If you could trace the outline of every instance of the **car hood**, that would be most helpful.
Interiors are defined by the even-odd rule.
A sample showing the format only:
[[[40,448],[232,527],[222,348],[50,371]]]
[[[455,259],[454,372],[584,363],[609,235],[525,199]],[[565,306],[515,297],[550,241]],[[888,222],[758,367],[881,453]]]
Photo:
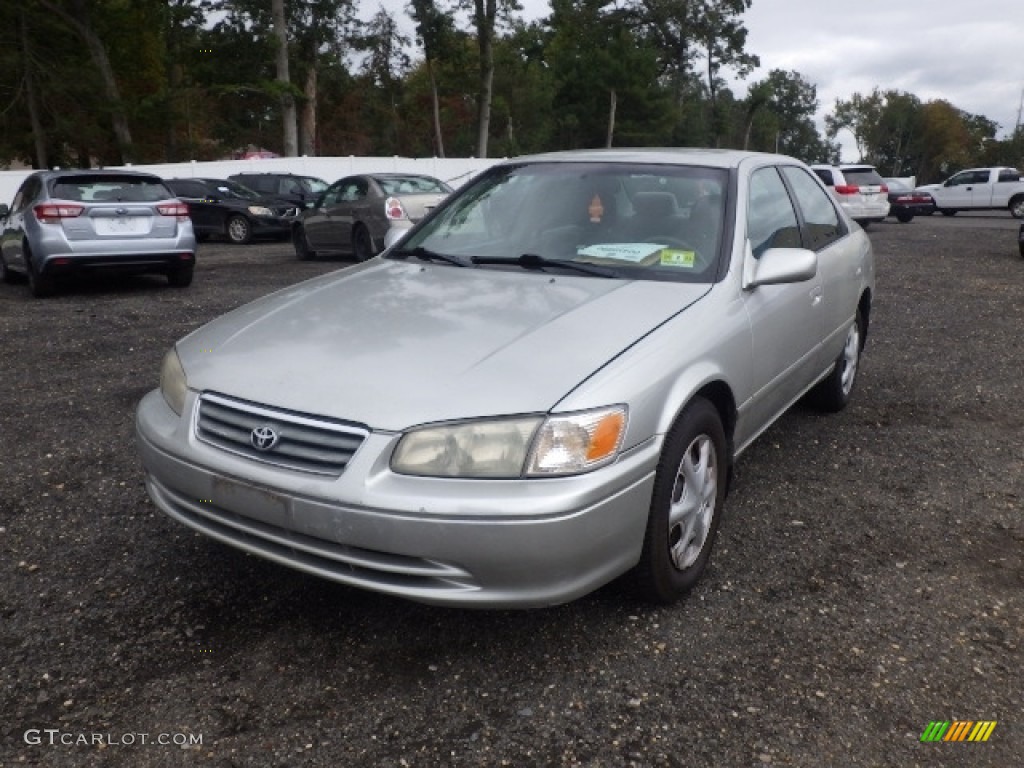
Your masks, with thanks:
[[[276,293],[227,314],[180,341],[177,348],[192,390],[217,392],[261,404],[361,423],[375,429],[397,431],[423,423],[482,416],[547,412],[571,390],[644,335],[706,294],[710,286],[667,282],[617,280],[498,269],[477,269],[376,259],[366,264],[328,275]]]

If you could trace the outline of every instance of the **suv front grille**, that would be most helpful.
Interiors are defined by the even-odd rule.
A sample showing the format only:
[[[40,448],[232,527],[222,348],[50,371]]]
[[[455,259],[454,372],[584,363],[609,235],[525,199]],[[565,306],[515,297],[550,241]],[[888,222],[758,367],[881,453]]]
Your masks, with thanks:
[[[367,435],[367,429],[302,414],[274,409],[211,393],[201,395],[196,423],[196,434],[199,439],[216,447],[259,461],[291,469],[327,475],[340,475]],[[254,436],[256,430],[261,430],[262,444],[271,446],[263,449],[255,447],[260,441]]]

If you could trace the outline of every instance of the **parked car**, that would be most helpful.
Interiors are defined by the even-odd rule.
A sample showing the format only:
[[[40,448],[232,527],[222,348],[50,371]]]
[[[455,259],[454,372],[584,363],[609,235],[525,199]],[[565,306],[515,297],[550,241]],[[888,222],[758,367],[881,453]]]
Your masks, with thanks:
[[[383,249],[386,237],[391,243],[398,238],[393,235],[388,238],[388,230],[404,230],[410,228],[443,200],[452,190],[446,183],[429,176],[395,173],[352,176],[334,182],[301,216],[293,231],[293,241],[297,257],[301,259],[313,258],[320,252],[352,253],[358,261],[364,261]]]
[[[941,183],[925,185],[917,189],[929,192],[934,199],[937,208],[943,215],[952,216],[961,210],[1007,210],[1016,218],[1024,218],[1024,178],[1019,170],[1009,167],[966,168]]]
[[[165,514],[214,539],[320,577],[428,603],[488,607],[540,606],[572,600],[633,569],[650,598],[668,602],[691,590],[708,563],[736,458],[793,403],[808,393],[827,412],[844,408],[854,391],[874,293],[872,246],[805,165],[789,157],[732,151],[673,149],[569,152],[520,158],[494,166],[464,186],[398,244],[372,262],[312,279],[233,311],[180,340],[164,358],[159,387],[140,401],[136,425],[148,493]]]
[[[39,298],[52,294],[60,277],[95,270],[113,270],[165,274],[172,286],[183,287],[191,284],[195,261],[196,242],[187,206],[156,175],[122,170],[55,170],[34,172],[24,179],[10,206],[0,204],[0,276],[6,282],[14,281],[14,273],[26,273],[32,294]]]
[[[864,227],[884,220],[889,213],[888,190],[882,178],[873,166],[860,164],[843,164],[838,166],[820,165],[811,165],[812,170],[818,175],[851,218]]]
[[[255,237],[269,236],[286,239],[290,234],[292,224],[297,218],[299,211],[298,207],[286,201],[266,197],[240,184],[228,180],[208,178],[176,178],[167,180],[168,186],[180,197],[187,202],[196,234],[201,239],[211,236],[224,236],[233,244],[247,244]]]
[[[926,191],[913,189],[897,179],[885,179],[890,207],[890,215],[895,216],[900,223],[909,223],[916,215],[931,215],[936,211],[934,199]]]
[[[327,182],[318,177],[299,175],[288,173],[243,173],[229,176],[230,180],[243,185],[265,196],[280,200],[285,200],[300,208],[308,207],[328,186]]]

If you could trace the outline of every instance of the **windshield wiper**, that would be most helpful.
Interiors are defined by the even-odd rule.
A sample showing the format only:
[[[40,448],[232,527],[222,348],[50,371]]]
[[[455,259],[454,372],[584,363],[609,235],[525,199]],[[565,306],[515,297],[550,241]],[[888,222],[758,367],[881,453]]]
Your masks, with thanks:
[[[459,256],[437,252],[419,246],[412,249],[406,249],[395,251],[391,255],[401,257],[413,256],[421,260],[428,261],[442,261],[460,267],[468,267],[473,265]]]
[[[517,265],[526,269],[542,269],[546,267],[562,268],[600,277],[615,278],[620,276],[618,272],[610,268],[569,260],[549,259],[536,254],[526,253],[516,257],[487,257],[473,256],[470,260],[476,265]]]

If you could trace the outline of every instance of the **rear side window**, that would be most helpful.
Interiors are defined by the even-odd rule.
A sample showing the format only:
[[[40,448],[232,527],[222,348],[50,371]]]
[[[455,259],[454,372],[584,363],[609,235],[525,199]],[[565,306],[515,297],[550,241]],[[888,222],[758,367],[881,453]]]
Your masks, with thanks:
[[[56,178],[50,181],[49,186],[51,196],[58,199],[86,202],[153,202],[173,197],[169,190],[159,178],[150,177],[105,175],[76,175]]]
[[[874,168],[867,167],[865,168],[859,168],[843,169],[843,174],[846,178],[847,184],[858,186],[879,186],[884,184],[884,181]]]
[[[817,251],[839,238],[843,233],[839,216],[828,194],[815,183],[811,176],[799,168],[790,166],[782,168],[782,172],[793,191],[804,220],[804,231],[806,235],[804,247]]]
[[[1018,182],[1021,178],[1020,172],[1013,170],[1000,170],[998,178],[998,182]]]
[[[834,186],[833,174],[832,174],[831,170],[823,169],[813,169],[813,171],[826,185],[831,187]]]

